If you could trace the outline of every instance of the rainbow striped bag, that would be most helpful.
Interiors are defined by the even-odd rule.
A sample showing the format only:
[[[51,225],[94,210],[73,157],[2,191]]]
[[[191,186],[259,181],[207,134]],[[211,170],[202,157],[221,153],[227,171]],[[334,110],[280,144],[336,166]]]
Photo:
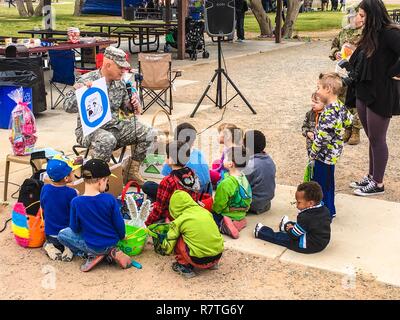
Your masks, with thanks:
[[[33,205],[39,203],[39,200],[30,204],[26,209],[22,202],[17,202],[14,206],[12,212],[12,231],[14,234],[17,244],[23,247],[36,248],[42,246],[45,240],[45,235],[43,213],[41,207],[36,215],[28,215],[26,210]]]

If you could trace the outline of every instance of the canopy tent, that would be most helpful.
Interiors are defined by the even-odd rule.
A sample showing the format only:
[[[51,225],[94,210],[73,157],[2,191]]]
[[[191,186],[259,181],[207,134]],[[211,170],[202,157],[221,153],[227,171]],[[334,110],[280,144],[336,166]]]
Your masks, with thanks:
[[[82,8],[82,14],[94,14],[109,15],[120,16],[122,15],[121,8],[121,0],[86,0]],[[144,0],[125,0],[125,7],[137,7],[148,1]]]

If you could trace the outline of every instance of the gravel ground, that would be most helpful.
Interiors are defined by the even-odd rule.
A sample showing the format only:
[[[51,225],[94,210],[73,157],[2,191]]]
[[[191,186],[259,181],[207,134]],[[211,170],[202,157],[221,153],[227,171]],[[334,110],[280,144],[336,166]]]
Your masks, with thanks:
[[[143,266],[142,270],[133,269],[122,271],[117,266],[100,265],[86,275],[79,271],[80,259],[76,258],[70,263],[54,262],[49,260],[41,249],[29,250],[18,247],[15,243],[10,228],[0,234],[0,280],[0,299],[197,299],[391,299],[400,299],[400,289],[376,282],[370,275],[344,276],[307,267],[283,263],[279,261],[229,250],[225,251],[219,270],[199,272],[198,277],[187,280],[171,271],[172,257],[163,257],[156,255],[149,244],[137,259]],[[309,107],[311,93],[315,90],[318,72],[332,70],[333,64],[328,60],[329,42],[319,41],[283,51],[255,55],[227,61],[227,69],[232,78],[257,111],[257,115],[252,115],[240,100],[235,100],[226,110],[224,121],[235,122],[244,129],[261,129],[268,137],[268,151],[277,164],[277,183],[296,186],[301,180],[306,160],[305,142],[300,131],[303,116]],[[346,147],[344,154],[337,167],[337,190],[348,193],[347,183],[352,179],[359,178],[367,169],[367,141],[364,135],[360,145]],[[388,139],[391,154],[388,167],[386,181],[387,192],[381,199],[398,201],[400,180],[397,160],[399,152],[398,138],[399,120],[395,118],[390,127]],[[214,64],[185,68],[184,79],[200,81],[176,92],[175,101],[196,103],[215,69]],[[219,119],[223,113],[216,108],[208,111],[199,111],[194,119],[189,119],[200,131]],[[210,150],[204,150],[212,157],[219,148],[214,142]],[[8,208],[0,217],[0,225],[11,214]],[[211,129],[200,135],[203,141]]]

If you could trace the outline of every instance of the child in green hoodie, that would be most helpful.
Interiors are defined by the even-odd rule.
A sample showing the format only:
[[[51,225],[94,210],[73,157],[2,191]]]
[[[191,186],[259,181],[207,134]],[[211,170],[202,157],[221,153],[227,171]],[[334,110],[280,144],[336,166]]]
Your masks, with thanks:
[[[212,208],[214,219],[220,229],[221,233],[228,235],[235,239],[239,238],[239,232],[248,224],[245,218],[247,210],[249,210],[252,199],[252,194],[251,187],[246,177],[242,171],[246,167],[247,161],[247,153],[245,147],[233,147],[228,149],[223,163],[228,172],[218,186],[216,190],[213,206]]]
[[[196,273],[192,272],[194,267],[202,269],[216,269],[224,248],[223,239],[214,221],[211,213],[197,204],[187,192],[180,190],[176,190],[171,197],[169,204],[169,211],[171,216],[174,220],[170,223],[170,227],[166,237],[161,245],[166,254],[170,254],[175,250],[177,261],[173,263],[172,269],[177,272],[188,278],[194,277]]]

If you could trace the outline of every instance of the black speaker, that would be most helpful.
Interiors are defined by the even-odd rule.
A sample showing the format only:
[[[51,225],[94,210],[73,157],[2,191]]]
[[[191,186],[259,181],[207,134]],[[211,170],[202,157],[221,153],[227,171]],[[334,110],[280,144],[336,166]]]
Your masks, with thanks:
[[[234,0],[205,0],[205,28],[208,35],[213,37],[217,37],[230,36],[234,33],[235,27],[235,7]]]

